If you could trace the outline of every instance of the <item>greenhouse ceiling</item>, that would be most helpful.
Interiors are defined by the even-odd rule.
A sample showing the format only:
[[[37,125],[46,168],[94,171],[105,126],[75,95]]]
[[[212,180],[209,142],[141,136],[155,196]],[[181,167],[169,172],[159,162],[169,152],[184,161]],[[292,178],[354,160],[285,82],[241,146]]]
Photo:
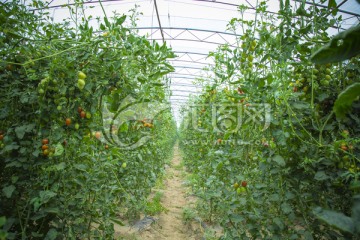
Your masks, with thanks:
[[[260,1],[248,0],[240,0],[236,1],[224,0],[219,1],[215,0],[101,0],[102,5],[108,17],[115,13],[128,15],[137,5],[137,12],[141,13],[138,17],[137,26],[138,32],[151,40],[155,40],[161,43],[166,42],[167,46],[171,46],[177,57],[169,62],[175,67],[175,71],[167,76],[171,79],[170,89],[173,91],[170,100],[177,116],[179,107],[188,99],[189,95],[198,93],[201,89],[201,85],[194,80],[204,77],[210,73],[203,69],[213,64],[213,58],[208,56],[209,52],[216,50],[219,45],[227,44],[232,48],[236,47],[236,36],[242,34],[241,30],[230,31],[227,26],[231,19],[240,17],[238,9],[241,4],[248,7],[243,17],[250,20],[255,18],[256,8]],[[330,4],[336,2],[336,6],[339,10],[337,14],[342,16],[342,23],[329,29],[329,34],[333,35],[359,23],[360,15],[360,5],[354,0],[332,0]],[[48,5],[48,10],[55,21],[60,21],[70,16],[66,4],[75,4],[70,0],[51,0]],[[96,25],[95,17],[103,17],[104,13],[98,0],[84,1],[86,15],[92,15]],[[328,8],[329,0],[317,0],[311,1],[291,0],[294,7],[302,3],[308,4],[315,4],[319,7]],[[279,0],[267,0],[267,11],[276,15],[279,10]],[[42,9],[31,9],[37,11]]]

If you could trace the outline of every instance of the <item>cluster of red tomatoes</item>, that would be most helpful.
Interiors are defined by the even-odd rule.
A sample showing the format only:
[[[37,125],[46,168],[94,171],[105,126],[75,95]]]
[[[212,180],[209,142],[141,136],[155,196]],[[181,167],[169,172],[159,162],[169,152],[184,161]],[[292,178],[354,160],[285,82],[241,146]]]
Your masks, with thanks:
[[[42,148],[43,154],[44,156],[48,156],[50,153],[48,143],[49,145],[49,139],[45,138],[43,139],[42,140],[42,145],[41,150]]]

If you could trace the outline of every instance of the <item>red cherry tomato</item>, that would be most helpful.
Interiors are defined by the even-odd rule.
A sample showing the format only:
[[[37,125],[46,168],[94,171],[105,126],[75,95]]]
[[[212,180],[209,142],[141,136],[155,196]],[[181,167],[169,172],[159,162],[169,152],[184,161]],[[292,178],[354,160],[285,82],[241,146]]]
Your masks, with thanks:
[[[66,121],[65,122],[67,126],[71,125],[71,119],[70,118],[66,118]]]

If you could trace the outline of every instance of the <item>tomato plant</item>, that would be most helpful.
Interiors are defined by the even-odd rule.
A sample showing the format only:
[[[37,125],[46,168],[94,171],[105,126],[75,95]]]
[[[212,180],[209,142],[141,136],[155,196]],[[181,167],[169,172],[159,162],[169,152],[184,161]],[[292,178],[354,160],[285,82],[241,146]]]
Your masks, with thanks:
[[[354,209],[358,209],[360,157],[359,140],[360,107],[358,86],[360,69],[360,59],[352,54],[348,61],[339,61],[352,52],[345,49],[358,49],[354,41],[358,27],[330,39],[326,30],[339,20],[327,10],[310,4],[305,11],[305,4],[291,6],[289,1],[280,1],[280,10],[277,16],[278,24],[273,23],[274,16],[267,11],[266,2],[260,2],[256,7],[257,11],[254,21],[247,21],[240,17],[231,20],[228,26],[236,32],[242,31],[242,35],[238,36],[236,49],[225,45],[208,55],[215,58],[215,64],[211,69],[213,78],[201,81],[205,86],[201,95],[190,100],[180,128],[180,144],[188,170],[193,178],[192,189],[199,198],[197,205],[205,220],[219,222],[224,228],[223,239],[350,239],[359,237],[355,225],[359,223],[359,218],[351,214],[354,201]],[[239,6],[240,16],[244,16],[247,6]],[[337,50],[336,39],[341,39],[343,43]]]
[[[35,0],[25,6],[19,1],[7,1],[1,4],[0,14],[2,21],[0,37],[2,42],[0,66],[1,97],[0,108],[0,128],[5,130],[1,133],[0,164],[0,216],[6,216],[5,228],[8,239],[112,239],[114,231],[114,223],[119,223],[118,215],[136,218],[145,208],[145,200],[156,180],[163,172],[166,159],[170,156],[176,130],[175,122],[169,110],[155,116],[146,131],[153,138],[136,148],[129,150],[107,139],[103,140],[105,129],[104,105],[111,105],[114,112],[121,111],[120,105],[128,95],[142,102],[155,99],[159,102],[166,102],[166,80],[162,77],[173,70],[166,60],[175,56],[169,47],[147,40],[126,26],[126,16],[115,15],[113,19],[105,17],[99,20],[99,28],[90,27],[91,16],[76,16],[77,21],[69,19],[59,23],[47,21],[50,17],[44,2]],[[119,127],[119,136],[115,131],[111,137],[120,136],[122,140],[140,138],[144,133],[124,126],[133,124],[130,120]],[[80,2],[67,8],[74,16],[85,10]],[[30,6],[41,10],[28,11]],[[109,32],[105,37],[101,32]]]

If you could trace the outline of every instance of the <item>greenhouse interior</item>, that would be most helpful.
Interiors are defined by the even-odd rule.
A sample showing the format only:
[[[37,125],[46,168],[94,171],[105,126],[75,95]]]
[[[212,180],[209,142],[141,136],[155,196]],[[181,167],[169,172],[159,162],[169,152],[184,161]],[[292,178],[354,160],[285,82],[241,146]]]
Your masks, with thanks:
[[[0,0],[0,23],[0,239],[58,239],[199,240],[294,239],[317,240],[337,239],[354,240],[360,238],[360,0]]]

